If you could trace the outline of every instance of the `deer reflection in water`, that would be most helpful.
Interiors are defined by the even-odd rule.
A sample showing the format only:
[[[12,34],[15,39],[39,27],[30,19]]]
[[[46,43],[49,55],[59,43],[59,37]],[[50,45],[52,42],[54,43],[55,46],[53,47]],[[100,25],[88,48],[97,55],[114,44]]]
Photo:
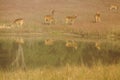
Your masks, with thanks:
[[[15,40],[18,46],[18,48],[16,54],[15,59],[12,63],[12,66],[14,66],[18,68],[21,68],[25,70],[26,68],[26,66],[24,58],[23,46],[21,46],[25,43],[24,42],[23,38],[20,37]]]

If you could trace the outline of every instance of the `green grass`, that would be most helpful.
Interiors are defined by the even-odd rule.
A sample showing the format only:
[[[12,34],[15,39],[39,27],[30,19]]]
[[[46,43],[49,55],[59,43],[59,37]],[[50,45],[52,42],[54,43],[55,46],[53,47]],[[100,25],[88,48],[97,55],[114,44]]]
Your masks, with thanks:
[[[120,49],[119,41],[112,41],[104,40],[99,41],[95,40],[95,41],[86,40],[76,41],[78,45],[78,49],[76,50],[73,48],[69,48],[65,46],[65,43],[67,43],[63,40],[56,40],[53,45],[49,46],[45,45],[44,43],[44,39],[25,39],[25,43],[22,45],[23,47],[25,59],[26,64],[28,68],[34,68],[48,66],[54,66],[58,67],[59,66],[63,66],[67,64],[67,63],[71,65],[81,65],[81,63],[85,63],[83,64],[87,66],[92,66],[94,64],[98,63],[99,61],[103,64],[106,65],[115,64],[119,63],[120,57],[120,52],[119,47]],[[7,67],[14,59],[16,54],[17,48],[18,50],[18,45],[14,40],[10,39],[1,39],[0,44],[0,48],[1,54],[0,52],[1,57],[1,61],[0,64],[2,64],[6,63]],[[100,43],[99,46],[101,49],[99,50],[96,48],[95,43],[95,42],[99,42]]]
[[[55,31],[57,30],[51,30],[50,32],[48,28],[49,34],[48,33],[44,34],[48,36],[35,37],[34,38],[34,34],[32,38],[31,37],[25,38],[27,37],[23,36],[25,43],[21,46],[23,46],[24,53],[26,66],[27,70],[25,71],[18,68],[14,68],[10,66],[12,61],[15,59],[16,52],[18,49],[18,45],[15,41],[16,36],[5,37],[7,38],[4,37],[0,39],[0,68],[1,66],[0,75],[0,80],[48,80],[119,80],[120,78],[120,49],[120,42],[118,38],[114,39],[110,38],[104,39],[103,36],[98,38],[97,36],[97,38],[93,36],[91,38],[90,33],[88,38],[86,35],[85,38],[81,38],[81,39],[77,37],[77,40],[75,37],[71,36],[67,37],[65,35],[63,39],[63,34],[60,32]],[[76,50],[73,48],[67,48],[65,45],[65,41],[71,39],[75,39],[78,45],[78,49]],[[54,38],[55,40],[54,44],[50,46],[45,45],[43,41],[47,38]],[[99,43],[100,50],[97,49],[95,45],[95,41]],[[59,39],[62,35],[62,39],[60,41]],[[71,32],[73,33],[78,35],[78,33]],[[98,36],[97,32],[96,34],[92,34]],[[53,36],[50,36],[48,35],[52,35]],[[60,37],[57,39],[55,38]],[[16,31],[18,30],[17,28]]]

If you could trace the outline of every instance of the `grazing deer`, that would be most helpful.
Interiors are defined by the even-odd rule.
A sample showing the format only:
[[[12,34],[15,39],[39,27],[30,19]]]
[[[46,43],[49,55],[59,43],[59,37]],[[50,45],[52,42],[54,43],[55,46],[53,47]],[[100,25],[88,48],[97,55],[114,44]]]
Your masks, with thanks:
[[[98,11],[95,15],[95,22],[101,22],[101,15]]]
[[[56,10],[52,10],[50,15],[48,15],[44,16],[45,24],[51,24],[55,23],[54,15],[55,11]]]
[[[75,20],[77,17],[78,16],[66,16],[65,21],[66,19],[66,24],[72,24],[70,25],[74,24]]]
[[[47,46],[53,45],[54,41],[53,39],[47,39],[44,41],[45,45],[49,45]]]
[[[66,42],[65,46],[68,47],[75,48],[73,49],[77,50],[78,46],[76,42],[74,41],[66,41]]]
[[[19,26],[23,26],[24,22],[25,21],[21,18],[17,18],[19,19],[15,19],[15,21],[13,22],[16,26],[21,27]]]
[[[117,10],[118,8],[119,7],[115,5],[111,5],[110,8],[110,10]]]

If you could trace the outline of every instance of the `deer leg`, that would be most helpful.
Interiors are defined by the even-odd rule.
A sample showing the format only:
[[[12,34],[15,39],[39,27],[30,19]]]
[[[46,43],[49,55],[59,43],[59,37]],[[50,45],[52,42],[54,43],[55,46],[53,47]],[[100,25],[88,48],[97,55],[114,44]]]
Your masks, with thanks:
[[[21,63],[21,67],[24,69],[26,69],[26,66],[24,58],[24,54],[23,50],[22,45],[19,45],[19,49],[21,58],[20,59]]]

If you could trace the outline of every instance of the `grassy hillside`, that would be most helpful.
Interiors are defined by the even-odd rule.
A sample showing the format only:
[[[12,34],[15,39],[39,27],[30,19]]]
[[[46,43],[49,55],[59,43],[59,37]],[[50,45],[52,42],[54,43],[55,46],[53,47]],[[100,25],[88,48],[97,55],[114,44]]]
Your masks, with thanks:
[[[115,26],[120,25],[119,23],[120,17],[120,10],[116,11],[109,11],[109,7],[112,3],[113,4],[120,6],[119,3],[120,3],[119,1],[107,0],[74,0],[57,0],[59,1],[53,0],[19,0],[11,0],[13,1],[5,0],[7,1],[1,0],[0,3],[0,22],[3,23],[7,23],[9,24],[14,21],[13,20],[17,18],[21,18],[21,17],[25,19],[25,25],[32,24],[40,26],[46,26],[42,24],[44,21],[43,19],[44,15],[50,14],[50,11],[53,9],[57,10],[56,11],[55,15],[56,19],[56,23],[57,22],[54,26],[64,26],[64,20],[65,16],[70,15],[77,15],[78,17],[76,21],[75,25],[72,26],[76,27],[83,27],[81,28],[88,27],[94,27],[94,26],[98,27],[102,27],[106,28],[109,27],[110,29],[111,25],[113,27],[117,27]],[[94,19],[94,14],[98,11],[100,11],[102,16],[102,23],[98,24],[94,24],[92,23]]]
[[[107,1],[107,0],[69,0],[57,0],[59,1],[53,0],[28,0],[30,1],[24,0],[11,0],[13,1],[6,0],[8,1],[1,0],[0,3],[0,25],[5,25],[3,24],[10,25],[11,25],[15,19],[19,18],[23,18],[25,20],[25,24],[23,26],[22,31],[25,32],[51,32],[55,31],[58,32],[60,31],[71,32],[79,34],[87,34],[91,35],[95,34],[102,34],[102,36],[111,34],[112,33],[119,35],[120,29],[120,22],[119,24],[120,18],[120,9],[119,9],[116,11],[110,11],[109,8],[111,4],[114,4],[118,6],[118,7],[120,6],[119,1],[115,1],[111,0]],[[56,23],[53,25],[47,25],[43,24],[44,22],[44,16],[50,14],[50,11],[54,9],[55,11],[55,17]],[[66,25],[65,22],[65,17],[69,15],[77,15],[77,20],[76,18],[75,24],[71,25]],[[98,10],[101,14],[101,18],[102,22],[98,23],[94,23],[94,15],[95,15]],[[0,32],[16,32],[20,31],[18,27],[17,31],[13,28],[9,30],[4,30],[0,29]]]

